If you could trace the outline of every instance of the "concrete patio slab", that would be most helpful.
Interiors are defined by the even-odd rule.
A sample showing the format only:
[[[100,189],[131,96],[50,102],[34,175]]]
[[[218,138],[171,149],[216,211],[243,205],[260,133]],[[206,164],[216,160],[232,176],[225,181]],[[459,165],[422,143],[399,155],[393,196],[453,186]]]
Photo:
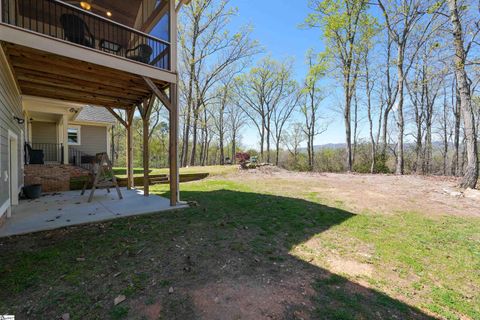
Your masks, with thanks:
[[[83,196],[80,195],[80,191],[72,191],[49,194],[44,194],[39,199],[33,200],[22,200],[19,205],[14,207],[12,211],[12,215],[0,229],[0,237],[17,235],[40,231],[50,230],[69,226],[115,219],[116,218],[161,212],[189,207],[186,205],[180,205],[176,207],[171,207],[168,199],[154,195],[145,198],[142,191],[138,190],[128,190],[125,188],[121,188],[123,199],[119,200],[116,192],[113,188],[109,194],[106,190],[97,190],[91,203],[87,203],[88,197],[88,192]]]

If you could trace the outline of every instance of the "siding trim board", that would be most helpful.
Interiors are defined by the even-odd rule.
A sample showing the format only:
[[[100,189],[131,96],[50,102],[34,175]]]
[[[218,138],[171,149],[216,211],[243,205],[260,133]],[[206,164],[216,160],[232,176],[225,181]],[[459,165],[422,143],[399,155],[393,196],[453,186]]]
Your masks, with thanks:
[[[12,205],[18,205],[19,201],[19,197],[18,190],[20,184],[19,179],[20,170],[19,169],[19,163],[21,159],[19,159],[19,148],[20,142],[17,134],[16,134],[9,129],[8,132],[8,143],[7,147],[8,153],[7,151],[8,157],[8,166],[7,170],[9,171],[8,178],[9,197]],[[15,155],[12,156],[15,161],[11,161],[12,157],[10,145],[12,141],[15,142],[14,147]],[[15,194],[11,194],[11,192],[15,192]]]

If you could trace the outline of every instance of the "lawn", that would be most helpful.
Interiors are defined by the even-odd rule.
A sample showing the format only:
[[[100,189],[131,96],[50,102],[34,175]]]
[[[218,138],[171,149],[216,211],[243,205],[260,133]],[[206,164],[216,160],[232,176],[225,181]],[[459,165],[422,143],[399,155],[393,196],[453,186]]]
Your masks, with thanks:
[[[321,192],[312,192],[317,182],[296,182],[294,177],[287,179],[257,175],[216,177],[181,185],[183,199],[192,201],[192,208],[161,214],[116,220],[110,222],[0,240],[0,313],[16,314],[19,319],[56,319],[66,312],[73,319],[360,319],[480,319],[480,218],[442,214],[434,216],[418,211],[379,212],[375,209],[355,211],[344,200],[327,197]],[[152,186],[153,192],[166,196],[168,185]],[[115,306],[114,299],[123,294],[127,300]]]

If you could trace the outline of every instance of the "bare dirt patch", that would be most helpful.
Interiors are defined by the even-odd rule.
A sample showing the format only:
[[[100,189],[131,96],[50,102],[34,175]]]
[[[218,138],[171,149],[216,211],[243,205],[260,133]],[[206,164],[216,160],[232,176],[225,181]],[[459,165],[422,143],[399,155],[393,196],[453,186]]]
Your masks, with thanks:
[[[269,281],[265,283],[261,281],[253,281],[250,278],[238,279],[238,281],[232,281],[217,283],[210,283],[200,288],[196,289],[192,292],[193,301],[199,311],[199,315],[205,319],[249,319],[253,320],[268,319],[283,319],[286,312],[294,306],[299,305],[304,309],[310,302],[305,298],[307,294],[312,294],[312,290],[300,284],[306,280],[293,277],[285,281],[277,282]],[[305,311],[295,310],[291,310],[291,313],[297,317],[306,316]]]
[[[292,188],[303,189],[304,193],[315,192],[323,200],[335,202],[341,201],[347,208],[356,212],[366,211],[380,213],[390,213],[412,211],[423,213],[429,216],[450,215],[480,217],[480,200],[475,197],[452,196],[451,191],[462,191],[457,189],[458,179],[450,177],[429,177],[410,175],[403,176],[387,175],[352,174],[316,173],[304,173],[290,172],[285,170],[268,168],[248,171],[235,177],[248,180],[262,181],[268,179],[277,179],[278,184],[270,184],[276,188]]]

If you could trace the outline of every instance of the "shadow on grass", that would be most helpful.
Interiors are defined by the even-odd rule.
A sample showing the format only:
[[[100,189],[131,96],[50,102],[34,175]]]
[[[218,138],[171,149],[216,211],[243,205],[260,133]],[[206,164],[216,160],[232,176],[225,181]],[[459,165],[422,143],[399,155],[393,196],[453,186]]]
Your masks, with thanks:
[[[375,290],[366,287],[292,256],[289,251],[295,246],[355,216],[349,212],[300,199],[227,190],[215,190],[210,192],[190,191],[182,192],[183,199],[195,201],[199,206],[180,211],[121,219],[103,223],[11,238],[0,242],[0,313],[17,314],[19,318],[52,318],[68,311],[72,319],[96,318],[129,319],[244,319],[433,319],[418,309]],[[123,293],[128,299],[117,307],[113,305],[114,297]]]

